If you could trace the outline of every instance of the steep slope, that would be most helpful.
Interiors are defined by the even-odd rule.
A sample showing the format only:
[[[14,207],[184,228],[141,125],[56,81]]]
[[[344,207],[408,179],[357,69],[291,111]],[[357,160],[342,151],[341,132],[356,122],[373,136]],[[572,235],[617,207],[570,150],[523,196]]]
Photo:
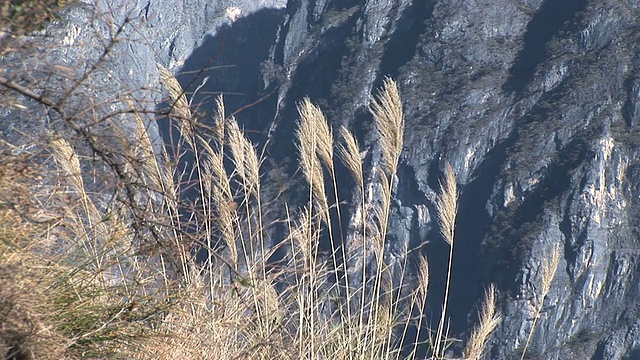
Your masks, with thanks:
[[[432,267],[429,312],[437,320],[443,291],[447,249],[437,232],[434,205],[439,177],[445,163],[451,162],[459,179],[461,193],[450,308],[452,336],[465,336],[474,318],[476,300],[485,284],[497,283],[504,320],[491,342],[491,358],[518,358],[533,324],[535,308],[542,307],[527,355],[534,359],[632,359],[640,356],[640,309],[636,301],[639,286],[640,210],[640,147],[639,2],[634,0],[509,1],[505,0],[448,1],[372,0],[290,0],[283,12],[284,1],[89,1],[62,14],[65,22],[56,22],[35,38],[50,50],[43,56],[26,59],[8,55],[3,58],[0,75],[26,82],[44,73],[52,89],[89,71],[101,56],[111,34],[122,35],[85,87],[94,91],[89,97],[107,108],[116,93],[132,93],[152,120],[154,111],[143,106],[159,102],[157,62],[177,73],[210,65],[238,65],[235,70],[215,69],[205,74],[212,77],[202,93],[204,101],[213,92],[227,92],[232,111],[274,91],[273,96],[248,109],[241,119],[263,139],[270,139],[269,151],[291,170],[297,166],[291,136],[297,116],[295,103],[307,95],[320,104],[334,126],[347,125],[355,130],[371,161],[378,150],[367,108],[372,91],[387,74],[399,79],[405,104],[407,129],[391,226],[395,247],[424,245]],[[23,147],[50,125],[48,116],[21,116],[18,109],[1,108],[2,137]],[[549,294],[541,296],[542,266],[556,247],[562,251]],[[186,74],[181,79],[191,92],[203,81]],[[153,137],[158,138],[156,126],[149,126]]]
[[[533,310],[544,303],[527,355],[532,358],[559,359],[609,359],[634,358],[640,350],[638,308],[635,302],[639,281],[638,172],[638,55],[640,3],[633,1],[492,1],[455,2],[391,0],[368,1],[290,0],[286,17],[270,59],[283,69],[284,75],[278,98],[274,153],[288,154],[292,148],[286,145],[295,117],[295,102],[306,95],[318,100],[334,125],[345,124],[352,126],[369,149],[376,151],[374,135],[368,132],[370,117],[366,110],[372,90],[386,74],[399,78],[405,102],[407,129],[392,229],[398,229],[395,237],[415,244],[432,241],[426,248],[432,267],[431,310],[437,316],[443,284],[446,248],[434,229],[434,200],[438,177],[444,162],[452,162],[462,191],[454,261],[451,328],[453,335],[462,335],[473,320],[474,304],[483,286],[492,282],[499,286],[505,319],[492,341],[492,358],[518,358],[533,322]],[[563,254],[548,295],[541,298],[541,266],[557,246]]]

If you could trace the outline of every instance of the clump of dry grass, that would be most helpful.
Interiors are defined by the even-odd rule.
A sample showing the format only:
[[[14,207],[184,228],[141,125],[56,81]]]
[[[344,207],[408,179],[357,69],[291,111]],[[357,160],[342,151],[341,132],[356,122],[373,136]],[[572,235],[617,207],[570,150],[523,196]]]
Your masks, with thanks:
[[[98,357],[125,356],[152,331],[145,323],[157,317],[166,306],[147,295],[139,293],[135,299],[147,305],[133,310],[131,301],[138,290],[133,284],[115,280],[113,265],[122,259],[121,254],[115,254],[107,243],[101,243],[104,247],[100,252],[98,244],[106,238],[97,238],[117,229],[99,228],[99,211],[87,194],[78,175],[77,157],[69,145],[56,138],[52,152],[60,169],[60,174],[42,164],[47,162],[45,154],[29,155],[26,159],[12,155],[17,149],[6,152],[0,164],[0,194],[21,194],[13,198],[0,197],[0,330],[0,351],[5,357],[18,359]],[[43,184],[43,179],[57,179],[66,182],[70,187],[59,187]],[[20,164],[20,172],[10,170]]]
[[[14,155],[7,143],[0,145],[0,305],[0,354],[6,358],[44,358],[50,355],[64,358],[64,337],[49,326],[46,318],[50,308],[50,302],[47,298],[46,288],[50,285],[52,279],[45,276],[48,272],[46,267],[35,254],[35,239],[39,225],[35,222],[38,218],[34,211],[39,203],[31,196],[32,185],[39,179],[38,168],[34,168],[28,156]],[[32,215],[28,218],[23,218],[20,214]]]
[[[350,131],[341,127],[338,141],[320,108],[305,98],[298,106],[300,118],[296,134],[301,170],[309,187],[307,202],[298,208],[282,207],[286,217],[267,222],[264,212],[262,160],[234,118],[226,116],[222,97],[217,98],[213,126],[203,126],[191,111],[186,93],[167,69],[157,66],[171,106],[167,114],[182,136],[171,152],[154,150],[135,100],[122,97],[133,130],[130,134],[115,126],[110,134],[119,148],[113,151],[112,171],[98,172],[111,187],[96,189],[88,178],[92,165],[73,144],[95,145],[96,139],[77,128],[78,139],[53,133],[46,144],[53,181],[46,181],[45,198],[23,199],[0,208],[0,217],[18,216],[23,227],[32,219],[46,219],[27,232],[6,225],[0,236],[0,273],[11,285],[0,289],[9,301],[0,302],[0,333],[0,339],[15,339],[5,331],[20,334],[19,341],[6,341],[0,346],[37,355],[46,350],[58,357],[133,358],[264,359],[399,359],[402,346],[412,348],[409,357],[417,356],[419,343],[405,344],[410,328],[424,333],[424,315],[429,283],[429,264],[422,254],[412,269],[407,248],[396,263],[385,257],[395,178],[403,146],[404,122],[398,84],[387,78],[370,106],[379,139],[382,162],[365,177],[358,141]],[[439,224],[450,248],[449,275],[453,248],[457,195],[454,172],[448,165],[438,206]],[[355,200],[350,210],[358,235],[344,234],[335,161],[342,161],[355,180]],[[493,311],[481,316],[480,332],[470,340],[470,354],[478,354],[498,319]],[[433,354],[441,356],[446,333],[440,327]],[[187,152],[194,158],[190,168],[179,174],[177,166]],[[283,260],[275,267],[267,261],[279,249],[287,249]],[[181,191],[193,181],[197,199],[185,199]],[[35,289],[37,302],[28,300],[22,288],[26,284]],[[328,255],[321,254],[318,245],[328,237],[332,247]],[[274,235],[270,225],[283,222],[288,231]],[[62,258],[53,256],[61,242],[68,251]],[[16,212],[16,205],[35,204],[27,210]],[[193,254],[197,251],[207,259],[197,262]],[[490,309],[494,298],[487,297],[485,308]],[[443,320],[448,301],[445,294]],[[274,246],[272,239],[285,239]]]

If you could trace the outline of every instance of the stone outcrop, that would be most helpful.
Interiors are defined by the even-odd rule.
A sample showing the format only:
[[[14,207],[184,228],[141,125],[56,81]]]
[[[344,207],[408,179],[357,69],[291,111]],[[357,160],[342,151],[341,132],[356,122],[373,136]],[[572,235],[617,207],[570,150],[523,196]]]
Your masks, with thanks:
[[[387,74],[398,79],[405,102],[407,128],[392,229],[397,229],[396,237],[416,244],[431,240],[426,249],[432,268],[432,297],[442,290],[446,250],[433,225],[437,179],[444,163],[451,161],[461,186],[461,200],[454,260],[451,327],[454,335],[462,336],[473,320],[474,304],[484,285],[495,282],[500,290],[504,321],[492,339],[491,358],[517,357],[533,324],[532,312],[542,301],[542,308],[527,356],[548,359],[632,359],[640,354],[638,292],[638,174],[638,60],[639,2],[591,1],[487,1],[460,2],[386,0],[370,1],[290,0],[286,17],[271,57],[287,74],[279,93],[277,134],[286,134],[295,119],[295,101],[307,95],[323,104],[333,124],[350,124],[369,148],[375,150],[375,140],[367,130],[370,119],[366,109],[373,90]],[[556,246],[561,250],[561,259],[547,297],[540,297],[541,268]],[[438,299],[430,310],[437,313]]]

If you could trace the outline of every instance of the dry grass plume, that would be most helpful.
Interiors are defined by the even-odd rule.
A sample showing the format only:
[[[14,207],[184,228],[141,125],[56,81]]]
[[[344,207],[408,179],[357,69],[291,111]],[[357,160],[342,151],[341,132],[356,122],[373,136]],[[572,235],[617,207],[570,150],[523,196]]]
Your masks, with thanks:
[[[501,320],[501,316],[496,308],[496,290],[495,286],[491,285],[485,291],[484,297],[481,309],[479,313],[479,322],[473,331],[464,349],[463,356],[465,360],[479,360],[483,356],[487,341],[491,335],[491,334],[499,324]]]

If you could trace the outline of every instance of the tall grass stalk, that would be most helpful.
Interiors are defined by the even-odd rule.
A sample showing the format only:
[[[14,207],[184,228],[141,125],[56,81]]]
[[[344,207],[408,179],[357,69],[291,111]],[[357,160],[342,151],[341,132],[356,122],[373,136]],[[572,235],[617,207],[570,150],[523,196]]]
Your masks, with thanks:
[[[434,357],[439,358],[444,357],[446,333],[445,328],[447,321],[447,311],[453,258],[456,216],[457,216],[458,196],[457,186],[455,176],[451,165],[446,163],[444,177],[440,184],[440,195],[437,200],[436,205],[438,220],[442,237],[449,246],[449,254],[447,274],[442,310],[435,339],[434,348]]]
[[[389,301],[393,304],[393,294],[389,295],[383,291],[383,275],[388,274],[384,260],[384,252],[390,212],[394,180],[403,146],[404,136],[404,118],[401,101],[397,84],[391,78],[385,78],[383,85],[379,93],[372,101],[370,107],[377,133],[378,133],[384,171],[379,172],[381,183],[382,198],[378,208],[373,210],[378,216],[377,222],[378,232],[374,238],[374,254],[377,260],[374,284],[374,299],[373,303],[374,313],[380,309],[380,298],[389,296]],[[374,319],[373,330],[373,339],[377,338],[378,325]],[[388,339],[392,329],[388,329]],[[373,317],[377,320],[378,316]]]

